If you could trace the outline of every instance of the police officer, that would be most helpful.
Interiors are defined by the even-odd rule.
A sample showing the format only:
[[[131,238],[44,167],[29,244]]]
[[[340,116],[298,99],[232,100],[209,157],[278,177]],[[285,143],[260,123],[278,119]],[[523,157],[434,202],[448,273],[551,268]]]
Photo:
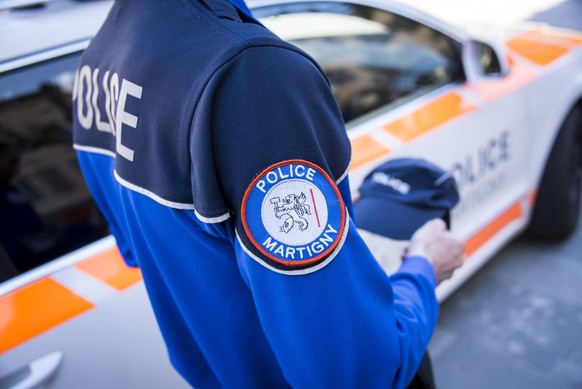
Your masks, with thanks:
[[[244,3],[233,4],[224,0],[116,0],[104,24],[87,49],[81,61],[74,90],[74,143],[83,173],[128,265],[139,265],[173,365],[194,387],[405,387],[412,378],[435,326],[438,309],[434,286],[461,263],[463,245],[446,232],[443,222],[431,221],[413,236],[406,260],[395,275],[387,277],[354,228],[348,177],[351,149],[339,111],[321,68],[306,54],[275,36],[252,18]]]

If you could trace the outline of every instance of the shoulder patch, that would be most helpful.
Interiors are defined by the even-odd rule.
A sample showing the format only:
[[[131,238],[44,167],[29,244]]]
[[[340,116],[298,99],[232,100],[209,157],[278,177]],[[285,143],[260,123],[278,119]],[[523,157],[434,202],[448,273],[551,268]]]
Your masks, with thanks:
[[[334,182],[325,171],[315,164],[301,160],[288,160],[269,167],[256,177],[247,189],[242,201],[241,218],[245,234],[252,247],[247,247],[252,257],[273,270],[285,273],[304,274],[318,270],[331,261],[343,244],[347,211],[340,194]]]

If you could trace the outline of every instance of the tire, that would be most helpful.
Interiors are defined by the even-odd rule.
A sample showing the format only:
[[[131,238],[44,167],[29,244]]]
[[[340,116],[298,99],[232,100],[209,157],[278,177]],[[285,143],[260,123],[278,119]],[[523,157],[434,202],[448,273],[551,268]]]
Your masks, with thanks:
[[[543,175],[542,181],[537,194],[536,202],[531,222],[527,231],[530,236],[554,240],[563,240],[570,236],[576,228],[579,219],[582,188],[582,109],[575,109],[570,112],[563,125],[553,147]]]

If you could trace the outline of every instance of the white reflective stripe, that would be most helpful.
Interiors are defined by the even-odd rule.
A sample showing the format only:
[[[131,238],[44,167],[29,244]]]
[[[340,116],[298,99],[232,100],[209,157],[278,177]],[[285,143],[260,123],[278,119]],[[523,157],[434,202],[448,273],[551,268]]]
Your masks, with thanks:
[[[228,212],[222,215],[215,217],[204,217],[195,209],[193,204],[181,203],[174,202],[164,199],[157,195],[152,192],[128,182],[119,176],[115,170],[114,175],[117,181],[123,186],[131,190],[139,193],[144,195],[161,204],[172,208],[184,210],[193,210],[197,218],[201,221],[208,224],[220,223],[228,219],[231,216]]]
[[[250,257],[258,263],[268,269],[275,272],[280,274],[291,275],[303,275],[312,273],[321,269],[327,265],[335,258],[342,248],[347,236],[349,228],[349,217],[347,208],[345,209],[346,215],[346,224],[344,227],[344,231],[339,243],[335,250],[330,254],[328,258],[324,261],[315,266],[304,269],[296,270],[283,270],[273,267],[265,262],[264,260],[259,258],[246,247],[240,238],[238,231],[235,231],[237,239],[241,247],[245,252]]]
[[[107,156],[114,158],[116,157],[116,154],[110,150],[93,147],[74,144],[73,143],[73,148],[77,150],[86,152],[99,154]]]
[[[119,184],[131,190],[144,195],[157,202],[165,206],[177,209],[188,210],[194,210],[194,206],[193,204],[173,202],[165,199],[148,190],[131,183],[125,180],[118,175],[117,171],[114,170],[114,175],[115,179],[119,182]]]
[[[58,282],[69,289],[76,294],[95,305],[113,295],[117,292],[114,288],[86,273],[73,267],[69,267],[51,275],[51,278]]]
[[[350,158],[350,162],[349,162],[347,167],[343,174],[342,174],[338,180],[336,180],[336,185],[339,185],[348,175],[352,164],[352,160]]]
[[[129,189],[147,196],[148,197],[161,204],[172,208],[190,210],[194,210],[196,217],[201,221],[208,224],[220,223],[228,219],[230,215],[228,212],[222,215],[215,217],[207,217],[203,216],[197,211],[195,209],[193,204],[179,203],[169,201],[164,199],[150,191],[130,183],[122,178],[114,171],[115,178],[120,184]],[[115,158],[116,154],[109,150],[87,146],[83,146],[75,144],[72,146],[77,150],[92,153],[101,154]],[[343,174],[347,174],[347,172]]]
[[[198,213],[198,211],[194,210],[195,216],[201,221],[208,224],[220,223],[226,220],[231,216],[228,212],[220,216],[214,217],[205,217]]]

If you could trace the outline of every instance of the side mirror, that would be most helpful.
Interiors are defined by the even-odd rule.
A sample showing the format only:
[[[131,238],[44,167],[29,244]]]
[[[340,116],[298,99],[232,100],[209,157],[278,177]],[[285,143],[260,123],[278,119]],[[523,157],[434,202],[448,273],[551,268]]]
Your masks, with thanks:
[[[495,47],[491,44],[472,39],[464,42],[462,56],[464,69],[468,80],[473,80],[485,78],[502,77],[508,73],[509,69],[504,50],[500,48]]]

